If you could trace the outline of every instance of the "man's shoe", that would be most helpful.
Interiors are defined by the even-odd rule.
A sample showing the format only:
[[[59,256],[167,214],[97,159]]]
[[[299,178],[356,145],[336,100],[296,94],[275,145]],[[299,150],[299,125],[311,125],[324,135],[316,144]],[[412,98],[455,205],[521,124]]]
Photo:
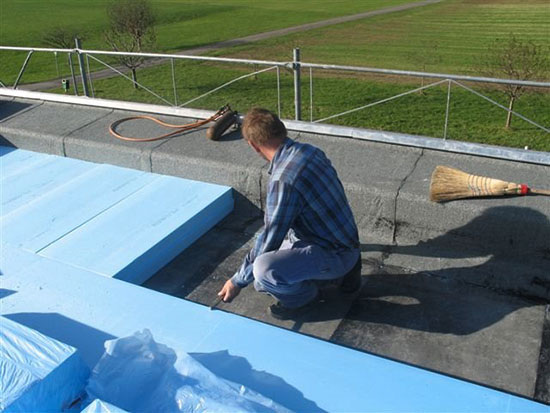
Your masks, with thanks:
[[[302,316],[306,314],[314,308],[321,300],[319,293],[315,298],[306,304],[300,307],[294,308],[290,308],[283,305],[278,301],[276,303],[269,306],[269,312],[273,318],[280,320],[284,320],[295,319]]]
[[[360,289],[361,285],[361,277],[362,261],[360,256],[355,265],[347,274],[343,276],[342,282],[339,287],[341,292],[345,294],[351,294],[356,292]]]

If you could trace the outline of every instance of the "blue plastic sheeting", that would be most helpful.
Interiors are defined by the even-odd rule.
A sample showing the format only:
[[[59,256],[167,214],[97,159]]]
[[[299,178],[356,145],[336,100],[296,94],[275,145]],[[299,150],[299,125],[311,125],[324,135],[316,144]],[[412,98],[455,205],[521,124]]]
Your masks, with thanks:
[[[85,409],[80,412],[83,413],[127,413],[127,411],[121,409],[113,405],[103,401],[96,399],[88,405]]]
[[[127,336],[147,328],[158,341],[174,349],[178,354],[186,352],[219,377],[243,385],[293,411],[398,411],[439,412],[443,411],[512,412],[550,412],[550,407],[522,398],[347,348],[220,311],[210,311],[207,307],[83,270],[37,255],[5,248],[2,252],[2,287],[14,292],[2,299],[0,311],[7,317],[79,348],[88,366],[93,367],[101,357],[105,340]]]
[[[83,161],[20,150],[9,151],[4,148],[0,151],[2,198],[1,202],[2,244],[38,254],[109,277],[113,277],[136,283],[142,283],[218,222],[233,209],[232,189],[228,187],[160,175],[107,165],[99,165]]]
[[[79,395],[83,389],[89,374],[89,370],[80,357],[76,349],[3,317],[0,318],[0,411],[9,412],[57,412],[69,406]]]

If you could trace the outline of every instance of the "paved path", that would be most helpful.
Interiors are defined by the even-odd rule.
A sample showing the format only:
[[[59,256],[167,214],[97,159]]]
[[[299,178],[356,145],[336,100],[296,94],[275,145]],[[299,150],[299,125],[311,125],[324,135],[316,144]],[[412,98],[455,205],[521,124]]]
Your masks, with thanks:
[[[416,2],[357,14],[339,17],[321,21],[281,29],[252,35],[220,42],[180,52],[177,54],[195,55],[199,55],[206,52],[218,49],[247,44],[267,39],[281,36],[293,33],[301,32],[328,26],[368,18],[376,16],[410,9],[441,2],[443,0],[426,0],[424,1]]]
[[[200,55],[215,50],[248,44],[267,39],[282,36],[293,33],[301,32],[319,28],[372,17],[385,14],[392,13],[437,3],[443,0],[425,0],[423,1],[415,2],[352,15],[338,17],[306,24],[255,34],[247,36],[214,43],[199,47],[183,50],[174,54],[183,55]],[[59,87],[60,83],[60,79],[55,79],[50,81],[21,85],[20,89],[36,91],[45,90]],[[116,76],[110,69],[105,69],[93,73],[93,80],[108,78]],[[168,59],[159,59],[147,62],[143,67],[149,67],[165,63]],[[117,66],[117,70],[128,72],[126,68]],[[80,82],[80,76],[77,76],[78,81]]]

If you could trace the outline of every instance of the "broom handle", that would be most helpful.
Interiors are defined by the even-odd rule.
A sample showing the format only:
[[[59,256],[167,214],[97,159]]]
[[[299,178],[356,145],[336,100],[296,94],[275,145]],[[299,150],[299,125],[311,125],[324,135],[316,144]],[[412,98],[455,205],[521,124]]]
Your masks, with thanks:
[[[533,194],[541,195],[545,195],[550,196],[550,190],[534,189],[530,189],[529,192]]]

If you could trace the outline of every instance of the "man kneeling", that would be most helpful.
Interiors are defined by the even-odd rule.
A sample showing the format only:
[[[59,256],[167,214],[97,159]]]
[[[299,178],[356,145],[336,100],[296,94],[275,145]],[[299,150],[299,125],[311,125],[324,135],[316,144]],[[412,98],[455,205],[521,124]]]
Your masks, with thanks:
[[[253,108],[246,114],[242,127],[243,137],[258,154],[270,162],[268,191],[265,207],[264,226],[252,249],[245,258],[238,272],[226,283],[218,294],[225,302],[229,302],[240,293],[240,289],[253,282],[257,291],[269,294],[277,299],[277,303],[269,307],[272,316],[278,319],[290,319],[303,315],[320,300],[317,281],[341,279],[340,289],[347,294],[359,290],[361,283],[361,262],[357,227],[342,185],[330,161],[320,149],[308,144],[299,143],[287,137],[286,127],[277,116],[265,109]]]

